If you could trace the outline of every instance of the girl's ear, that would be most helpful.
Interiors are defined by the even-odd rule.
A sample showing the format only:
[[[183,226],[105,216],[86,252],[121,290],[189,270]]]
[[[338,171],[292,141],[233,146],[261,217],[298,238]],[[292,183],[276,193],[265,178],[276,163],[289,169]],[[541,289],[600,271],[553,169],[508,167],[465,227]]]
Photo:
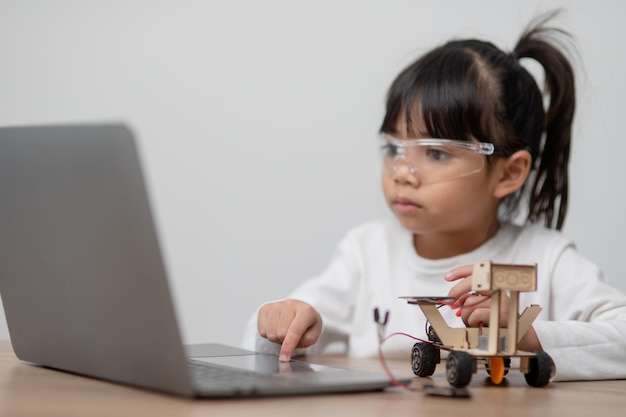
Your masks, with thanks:
[[[531,166],[532,158],[529,152],[525,150],[518,151],[506,158],[500,159],[500,164],[497,181],[494,190],[494,196],[500,199],[519,190],[524,184],[529,174]]]

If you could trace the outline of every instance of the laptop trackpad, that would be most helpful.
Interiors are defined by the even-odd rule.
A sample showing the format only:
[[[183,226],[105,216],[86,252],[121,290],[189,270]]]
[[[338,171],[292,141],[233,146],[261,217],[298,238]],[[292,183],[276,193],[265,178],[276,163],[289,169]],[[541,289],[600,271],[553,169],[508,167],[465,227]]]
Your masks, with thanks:
[[[218,344],[202,344],[200,345],[190,345],[186,346],[187,354],[189,358],[195,361],[246,370],[264,374],[291,373],[341,371],[344,369],[321,365],[298,360],[292,360],[288,362],[280,362],[277,356],[254,352],[226,345]]]
[[[301,373],[306,372],[337,371],[341,371],[341,369],[297,360],[292,360],[288,362],[280,362],[276,356],[263,354],[257,354],[230,356],[210,357],[200,357],[190,358],[195,361],[241,369],[258,373],[265,374]]]

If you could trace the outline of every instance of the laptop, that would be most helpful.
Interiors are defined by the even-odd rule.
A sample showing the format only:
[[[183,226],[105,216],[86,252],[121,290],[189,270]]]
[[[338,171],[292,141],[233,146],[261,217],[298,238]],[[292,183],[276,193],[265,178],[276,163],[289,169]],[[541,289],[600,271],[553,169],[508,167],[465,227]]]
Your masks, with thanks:
[[[298,360],[280,364],[277,357],[216,343],[188,346],[182,344],[133,131],[121,123],[0,127],[0,291],[13,349],[20,360],[49,368],[186,397],[228,397],[331,393],[382,390],[392,384],[384,374],[325,366]]]

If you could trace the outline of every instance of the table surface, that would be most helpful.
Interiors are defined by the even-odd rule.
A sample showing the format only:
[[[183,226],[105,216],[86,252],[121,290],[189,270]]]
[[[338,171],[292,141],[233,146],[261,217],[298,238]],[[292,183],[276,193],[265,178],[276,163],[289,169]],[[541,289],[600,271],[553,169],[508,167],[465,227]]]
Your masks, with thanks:
[[[39,367],[19,361],[15,356],[9,342],[0,340],[0,416],[143,416],[271,416],[292,414],[296,416],[330,415],[379,416],[423,416],[448,415],[515,416],[547,416],[554,415],[583,416],[597,415],[608,416],[623,416],[626,408],[626,380],[567,382],[554,382],[543,388],[530,388],[519,370],[512,368],[501,385],[492,384],[484,370],[480,369],[475,373],[469,386],[470,398],[454,398],[426,395],[421,387],[425,384],[448,387],[445,375],[445,363],[440,364],[432,378],[414,378],[411,385],[412,391],[394,388],[381,392],[236,399],[186,399],[115,384]],[[310,358],[317,362],[378,372],[383,372],[380,362],[372,359],[364,360],[342,357]],[[406,361],[387,361],[388,365],[396,377],[412,376],[408,357]]]

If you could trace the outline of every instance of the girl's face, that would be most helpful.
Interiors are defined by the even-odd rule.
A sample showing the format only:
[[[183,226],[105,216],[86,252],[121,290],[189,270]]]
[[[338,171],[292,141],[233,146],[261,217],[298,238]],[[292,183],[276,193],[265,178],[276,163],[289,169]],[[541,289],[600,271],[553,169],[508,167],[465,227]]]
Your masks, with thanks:
[[[423,182],[420,178],[419,167],[415,167],[416,174],[412,173],[410,167],[404,161],[399,160],[394,171],[382,174],[382,183],[384,195],[388,205],[403,226],[414,234],[415,248],[421,256],[434,259],[449,257],[468,252],[478,247],[493,235],[498,228],[497,213],[499,201],[493,194],[496,178],[496,170],[490,169],[486,161],[482,169],[469,175],[438,182]],[[421,139],[407,136],[407,128],[400,129],[393,135],[399,139]],[[423,132],[424,128],[415,130]],[[481,154],[479,158],[487,158]]]

